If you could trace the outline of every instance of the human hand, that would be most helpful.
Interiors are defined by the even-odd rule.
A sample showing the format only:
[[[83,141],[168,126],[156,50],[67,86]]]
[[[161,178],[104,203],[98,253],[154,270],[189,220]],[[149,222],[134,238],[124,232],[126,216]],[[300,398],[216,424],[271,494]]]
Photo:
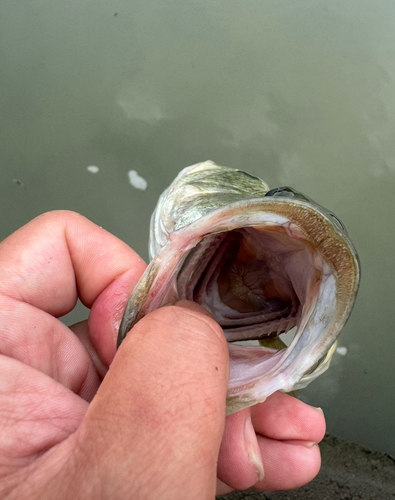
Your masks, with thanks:
[[[289,396],[277,393],[261,404],[228,417],[224,433],[225,398],[228,375],[228,360],[225,340],[218,325],[197,305],[186,303],[156,311],[140,321],[116,353],[116,334],[126,301],[145,268],[145,264],[127,245],[81,216],[71,212],[52,212],[37,218],[0,243],[0,497],[24,499],[125,499],[208,499],[214,497],[217,460],[218,464],[218,493],[253,486],[259,489],[284,489],[297,487],[312,479],[320,467],[319,447],[306,444],[322,440],[325,425],[322,413]],[[91,309],[89,320],[68,328],[57,319],[73,309],[78,298]],[[261,459],[266,477],[259,481],[262,470]]]

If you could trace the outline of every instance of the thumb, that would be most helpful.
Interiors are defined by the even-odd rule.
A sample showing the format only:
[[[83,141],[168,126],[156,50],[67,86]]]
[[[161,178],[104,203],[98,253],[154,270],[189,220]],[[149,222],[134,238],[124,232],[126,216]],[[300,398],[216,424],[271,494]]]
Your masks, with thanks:
[[[197,500],[214,499],[216,484],[216,466],[225,420],[225,402],[228,379],[228,358],[226,342],[221,329],[203,309],[192,303],[182,302],[175,306],[161,308],[141,320],[126,337],[87,412],[79,432],[79,450],[84,450],[84,480],[96,485],[97,491],[92,491],[92,498],[175,499],[186,497]],[[88,470],[92,475],[92,479],[86,476]]]

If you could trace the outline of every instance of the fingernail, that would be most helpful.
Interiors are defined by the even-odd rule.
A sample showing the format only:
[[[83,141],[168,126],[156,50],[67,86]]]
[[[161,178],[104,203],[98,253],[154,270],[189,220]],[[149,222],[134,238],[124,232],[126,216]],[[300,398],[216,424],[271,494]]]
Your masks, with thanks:
[[[207,316],[211,318],[213,317],[205,308],[194,302],[184,300],[180,300],[182,301],[179,301],[174,304],[173,305],[198,312],[199,313]]]
[[[301,441],[300,444],[308,448],[311,448],[315,446],[318,446],[318,443],[314,442],[311,442]]]
[[[324,413],[321,407],[316,407],[314,408],[320,412],[320,413],[324,414]]]
[[[318,446],[318,443],[314,442],[305,441],[301,440],[285,440],[287,441],[283,441],[283,443],[291,444],[301,446],[303,446],[307,448],[311,448],[315,446]]]
[[[264,478],[264,469],[262,461],[260,449],[258,443],[256,434],[252,423],[251,416],[249,416],[246,421],[245,426],[245,438],[246,452],[248,457],[250,461],[254,467],[259,481],[262,481]]]

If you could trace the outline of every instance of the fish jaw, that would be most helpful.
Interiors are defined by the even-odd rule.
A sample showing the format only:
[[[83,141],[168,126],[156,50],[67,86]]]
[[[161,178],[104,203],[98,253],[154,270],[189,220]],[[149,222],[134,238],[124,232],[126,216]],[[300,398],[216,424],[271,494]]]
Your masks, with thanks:
[[[319,284],[314,284],[314,272],[307,284],[301,312],[297,319],[297,331],[291,345],[279,351],[262,347],[239,346],[229,343],[231,372],[227,400],[227,410],[229,414],[262,401],[276,390],[289,391],[306,385],[328,367],[336,339],[350,313],[357,291],[359,279],[359,266],[355,251],[348,239],[332,222],[327,213],[318,208],[299,201],[282,198],[272,199],[263,197],[246,201],[242,200],[214,210],[168,234],[165,244],[157,249],[158,254],[151,262],[129,301],[119,333],[119,344],[134,324],[151,311],[168,304],[173,304],[184,297],[178,287],[177,281],[180,269],[190,253],[206,238],[250,227],[263,232],[276,230],[287,234],[291,241],[305,244],[320,276]]]

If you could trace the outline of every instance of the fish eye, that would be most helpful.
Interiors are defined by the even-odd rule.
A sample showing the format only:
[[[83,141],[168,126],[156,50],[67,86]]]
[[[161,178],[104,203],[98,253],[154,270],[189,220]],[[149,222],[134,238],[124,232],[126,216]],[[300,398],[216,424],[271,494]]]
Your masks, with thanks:
[[[282,187],[280,187],[272,189],[267,192],[265,196],[272,196],[274,197],[279,196],[284,197],[293,198],[295,194],[295,190],[293,188],[286,186]]]
[[[278,197],[283,197],[307,202],[316,205],[320,206],[310,198],[291,187],[287,186],[275,188],[267,192],[265,196]],[[329,216],[337,227],[347,234],[347,230],[342,222],[334,213],[327,209],[321,207]]]
[[[265,196],[280,197],[278,196],[283,197],[296,199],[302,201],[306,201],[310,203],[312,202],[312,200],[303,194],[291,187],[287,186],[283,186],[283,187],[274,188],[267,192]]]

